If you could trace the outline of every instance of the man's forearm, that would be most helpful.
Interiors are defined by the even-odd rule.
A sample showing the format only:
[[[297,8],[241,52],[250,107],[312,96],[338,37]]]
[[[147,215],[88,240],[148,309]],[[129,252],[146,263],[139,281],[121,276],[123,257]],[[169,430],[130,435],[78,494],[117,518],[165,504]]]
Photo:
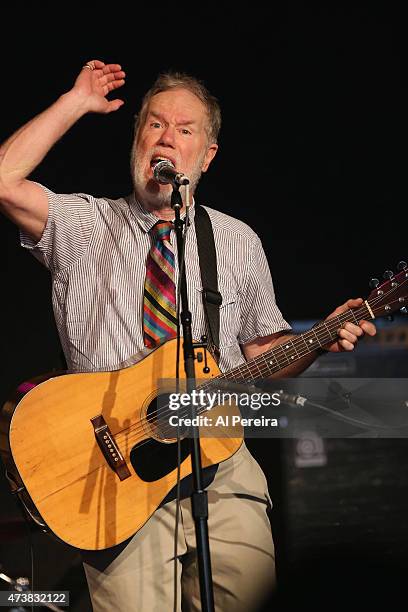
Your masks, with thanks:
[[[87,112],[84,101],[76,92],[70,91],[62,96],[46,110],[24,125],[7,140],[0,148],[0,184],[6,186],[17,183],[26,178],[39,164],[48,152],[54,145],[72,126],[75,122]]]
[[[312,351],[305,356],[286,367],[280,370],[271,376],[271,378],[295,377],[300,374],[310,366],[316,359],[320,354],[316,351]],[[287,334],[279,337],[271,347],[272,349],[277,346],[283,344],[296,338],[296,334]]]

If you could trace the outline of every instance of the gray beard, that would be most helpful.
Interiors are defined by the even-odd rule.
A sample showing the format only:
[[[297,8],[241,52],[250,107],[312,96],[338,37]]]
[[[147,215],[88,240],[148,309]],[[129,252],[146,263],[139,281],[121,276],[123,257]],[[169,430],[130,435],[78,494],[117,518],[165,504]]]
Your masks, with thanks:
[[[146,183],[143,173],[143,169],[145,166],[144,160],[136,158],[132,162],[132,177],[135,194],[140,203],[146,207],[157,210],[168,208],[171,206],[171,201],[172,187],[169,185],[159,187],[158,183],[152,179]],[[189,177],[190,181],[190,195],[193,196],[201,176],[201,169],[205,154],[204,153],[197,162]],[[151,156],[148,157],[150,161]]]

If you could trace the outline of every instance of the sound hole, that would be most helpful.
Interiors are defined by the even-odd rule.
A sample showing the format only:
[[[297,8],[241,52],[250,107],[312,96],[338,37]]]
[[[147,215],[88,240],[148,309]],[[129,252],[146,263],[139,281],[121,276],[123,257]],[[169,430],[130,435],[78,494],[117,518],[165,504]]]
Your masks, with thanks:
[[[160,442],[171,441],[175,441],[178,435],[181,438],[186,437],[188,433],[188,427],[183,426],[183,420],[178,421],[180,426],[177,430],[175,417],[188,417],[186,408],[182,408],[175,410],[170,409],[169,393],[161,393],[152,400],[149,405],[146,412],[145,431]],[[171,422],[169,419],[173,419]]]
[[[175,438],[177,434],[177,428],[169,424],[169,417],[177,415],[178,411],[169,410],[169,395],[164,393],[151,400],[146,413],[146,432],[150,432],[151,437],[148,441],[144,440],[133,447],[130,454],[130,460],[135,472],[143,481],[152,482],[160,479],[175,469],[178,462],[178,450]],[[182,438],[189,432],[187,427],[179,427],[179,434],[181,439],[180,448],[181,462],[185,460],[190,451],[189,439]],[[169,443],[164,440],[175,440]]]
[[[147,443],[140,442],[132,448],[130,455],[130,460],[135,472],[142,481],[151,482],[161,479],[172,471],[177,467],[178,459],[177,442],[169,444],[161,443],[151,438]],[[181,459],[181,463],[189,456],[190,447],[188,438],[180,441]]]

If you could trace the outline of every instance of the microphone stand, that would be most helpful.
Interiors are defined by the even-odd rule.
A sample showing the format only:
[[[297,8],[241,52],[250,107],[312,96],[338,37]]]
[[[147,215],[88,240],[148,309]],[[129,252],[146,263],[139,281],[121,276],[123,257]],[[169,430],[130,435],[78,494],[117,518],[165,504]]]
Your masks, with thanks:
[[[200,589],[202,612],[214,612],[214,603],[208,531],[208,506],[207,493],[203,488],[202,464],[201,460],[199,430],[198,426],[191,426],[190,451],[192,467],[193,485],[193,492],[191,498],[192,510],[195,526]],[[183,222],[180,217],[180,210],[183,204],[178,185],[172,183],[173,189],[171,200],[171,205],[175,212],[175,229],[177,244],[180,278],[181,313],[180,317],[183,330],[183,344],[184,364],[187,382],[187,393],[191,394],[196,385],[194,360],[195,358],[191,324],[192,318],[189,310],[185,269],[182,263],[184,259],[183,254]],[[195,417],[193,404],[190,403],[191,418]]]

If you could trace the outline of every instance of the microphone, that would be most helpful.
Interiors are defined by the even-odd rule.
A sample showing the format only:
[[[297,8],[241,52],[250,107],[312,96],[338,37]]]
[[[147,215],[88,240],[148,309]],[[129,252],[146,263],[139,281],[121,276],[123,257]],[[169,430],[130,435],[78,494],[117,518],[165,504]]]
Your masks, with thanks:
[[[168,160],[162,160],[155,164],[153,174],[156,181],[161,184],[171,184],[176,190],[182,185],[187,185],[190,181],[188,177],[182,173],[177,171],[173,164]]]

